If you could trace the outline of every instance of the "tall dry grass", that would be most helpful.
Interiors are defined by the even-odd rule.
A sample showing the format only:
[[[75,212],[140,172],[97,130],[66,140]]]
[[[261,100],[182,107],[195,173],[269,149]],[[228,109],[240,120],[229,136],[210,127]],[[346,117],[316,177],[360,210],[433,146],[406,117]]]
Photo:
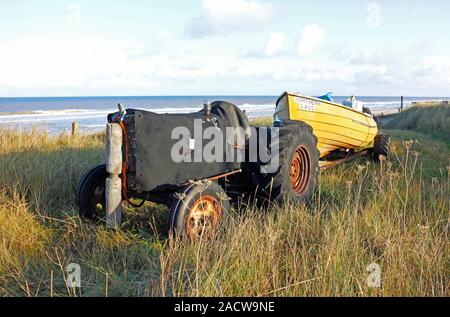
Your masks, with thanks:
[[[313,204],[309,206],[286,206],[267,211],[251,210],[235,216],[216,239],[198,244],[187,244],[171,242],[163,252],[161,281],[156,294],[179,296],[239,296],[243,295],[262,296],[272,295],[281,296],[439,296],[448,295],[448,233],[449,187],[448,168],[442,170],[442,175],[430,180],[423,179],[420,164],[420,156],[414,152],[412,143],[397,144],[403,154],[399,160],[380,166],[363,163],[342,167],[330,173],[322,174],[321,188]],[[367,282],[368,274],[366,270],[372,262],[382,267],[382,289],[369,289]]]
[[[267,210],[259,210],[253,206],[241,206],[235,209],[228,222],[213,239],[196,243],[175,240],[166,236],[167,209],[149,204],[139,210],[128,209],[122,230],[110,231],[79,219],[73,199],[73,191],[82,172],[103,160],[103,136],[51,137],[41,133],[22,133],[3,131],[0,135],[0,296],[301,296],[447,296],[449,291],[448,225],[450,184],[448,146],[423,135],[410,132],[395,132],[394,155],[391,161],[380,165],[363,160],[322,173],[317,197],[311,205],[274,207]],[[82,288],[75,291],[66,287],[66,268],[68,263],[80,263],[82,271]],[[367,268],[372,262],[382,267],[382,287],[377,290],[367,286]]]

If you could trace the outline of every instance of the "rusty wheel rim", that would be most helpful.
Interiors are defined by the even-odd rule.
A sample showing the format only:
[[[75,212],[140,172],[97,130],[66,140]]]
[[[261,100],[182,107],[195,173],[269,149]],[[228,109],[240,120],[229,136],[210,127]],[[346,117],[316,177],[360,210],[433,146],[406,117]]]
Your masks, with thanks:
[[[290,174],[291,184],[294,191],[297,195],[303,194],[307,189],[310,178],[311,173],[311,169],[312,163],[310,154],[307,148],[301,145],[295,152],[291,161],[290,170]]]
[[[202,196],[194,202],[186,220],[186,229],[188,237],[194,240],[203,236],[209,237],[214,233],[222,218],[222,209],[221,205],[217,199],[211,196]]]

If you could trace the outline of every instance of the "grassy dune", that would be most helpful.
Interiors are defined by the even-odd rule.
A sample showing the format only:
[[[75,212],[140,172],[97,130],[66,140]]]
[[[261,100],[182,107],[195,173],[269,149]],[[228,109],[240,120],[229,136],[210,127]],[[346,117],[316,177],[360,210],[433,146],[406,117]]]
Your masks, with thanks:
[[[222,230],[214,239],[195,244],[177,241],[165,236],[167,225],[167,209],[149,204],[138,210],[128,209],[122,230],[113,231],[82,221],[77,215],[73,194],[77,182],[83,171],[103,161],[104,136],[100,135],[76,137],[63,136],[52,138],[37,132],[27,134],[5,131],[0,134],[0,296],[241,296],[245,295],[268,296],[449,296],[449,260],[448,227],[450,182],[449,145],[424,134],[413,131],[391,130],[394,139],[392,160],[379,165],[363,159],[320,174],[320,188],[313,203],[307,206],[288,206],[262,211],[252,206],[242,206],[236,210]],[[82,288],[74,291],[65,287],[66,265],[73,262],[81,264]],[[367,287],[367,268],[373,262],[382,267],[382,288],[376,289]],[[398,127],[403,124],[404,118],[397,120]]]
[[[390,129],[396,129],[417,131],[422,132],[443,140],[450,140],[450,105],[443,105],[439,106],[432,105],[428,106],[416,106],[400,114],[400,120],[393,120],[385,126]]]

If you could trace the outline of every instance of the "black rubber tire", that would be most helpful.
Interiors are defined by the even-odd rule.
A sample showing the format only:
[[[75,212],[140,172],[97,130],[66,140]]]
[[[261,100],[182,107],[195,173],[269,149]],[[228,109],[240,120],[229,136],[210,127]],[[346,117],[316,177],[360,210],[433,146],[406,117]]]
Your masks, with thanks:
[[[108,176],[106,169],[106,165],[103,164],[93,168],[83,175],[78,184],[75,197],[76,203],[81,217],[94,221],[100,221],[105,219],[105,183]]]
[[[261,203],[271,202],[280,204],[287,201],[304,203],[310,201],[314,194],[318,183],[320,153],[317,148],[317,137],[313,134],[313,130],[310,126],[303,122],[291,121],[286,121],[281,124],[279,128],[279,150],[278,157],[280,165],[278,169],[275,173],[265,173],[260,170],[269,164],[258,163],[253,175],[253,182],[257,188],[257,196]],[[307,149],[310,161],[309,167],[304,173],[306,188],[300,193],[294,191],[294,186],[291,181],[291,166],[296,150],[302,147]],[[278,141],[272,140],[271,144]]]
[[[189,235],[187,228],[187,222],[191,209],[199,199],[207,197],[212,197],[217,200],[220,206],[221,212],[220,220],[215,229],[217,229],[220,225],[227,217],[231,209],[229,200],[224,190],[216,183],[212,182],[206,185],[191,185],[186,187],[182,190],[175,194],[176,198],[174,200],[170,209],[169,220],[170,231],[176,235],[194,240],[199,237]]]
[[[380,134],[375,137],[373,153],[373,157],[375,161],[379,161],[380,160],[380,156],[383,157],[388,158],[390,153],[389,150],[391,141],[391,137],[388,135],[384,135]]]

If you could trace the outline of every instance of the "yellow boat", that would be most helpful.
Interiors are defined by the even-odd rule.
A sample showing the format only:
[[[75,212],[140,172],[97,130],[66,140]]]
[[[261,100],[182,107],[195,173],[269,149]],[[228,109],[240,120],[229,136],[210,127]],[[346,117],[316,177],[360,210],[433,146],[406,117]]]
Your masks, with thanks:
[[[279,98],[277,102],[277,107],[274,115],[277,120],[284,120],[303,121],[312,127],[314,135],[318,138],[318,148],[320,152],[320,158],[323,159],[332,153],[338,151],[357,153],[374,148],[374,140],[378,133],[378,129],[377,124],[371,115],[340,104],[304,95],[285,92]]]

